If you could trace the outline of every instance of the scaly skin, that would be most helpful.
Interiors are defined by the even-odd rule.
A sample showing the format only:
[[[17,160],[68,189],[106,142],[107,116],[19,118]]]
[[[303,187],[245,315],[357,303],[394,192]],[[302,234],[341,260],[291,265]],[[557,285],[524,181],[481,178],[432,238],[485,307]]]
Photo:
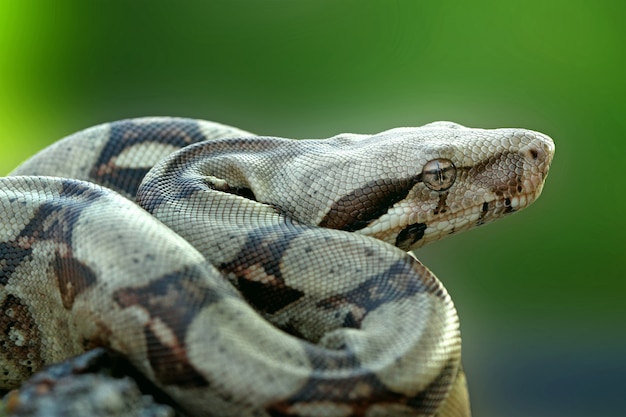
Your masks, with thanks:
[[[109,123],[79,132],[37,154],[0,182],[0,303],[5,313],[0,323],[0,387],[12,388],[44,365],[62,361],[98,345],[119,352],[193,416],[470,416],[469,401],[460,361],[459,321],[452,302],[438,278],[405,252],[453,233],[489,222],[526,207],[539,196],[555,149],[550,137],[523,129],[470,129],[445,121],[414,128],[397,128],[375,135],[342,134],[325,140],[294,140],[255,136],[240,130],[210,122],[170,118],[148,118]]]

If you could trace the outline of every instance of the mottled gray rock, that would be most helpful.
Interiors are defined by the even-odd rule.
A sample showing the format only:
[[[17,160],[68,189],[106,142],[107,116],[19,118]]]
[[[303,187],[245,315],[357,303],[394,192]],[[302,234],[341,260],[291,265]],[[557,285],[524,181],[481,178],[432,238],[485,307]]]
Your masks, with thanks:
[[[44,369],[33,376],[20,387],[5,396],[0,407],[0,416],[33,417],[184,417],[175,411],[173,407],[155,401],[155,397],[167,402],[167,398],[154,387],[149,385],[131,365],[123,359],[103,349],[97,349],[64,362]]]
[[[7,410],[7,415],[19,417],[83,417],[87,416],[100,417],[176,417],[174,410],[168,406],[155,403],[151,397],[142,394],[133,380],[127,377],[120,379],[105,375],[93,374],[67,376],[59,380],[46,392],[45,388],[25,388],[19,392],[10,394],[10,403],[12,410]]]

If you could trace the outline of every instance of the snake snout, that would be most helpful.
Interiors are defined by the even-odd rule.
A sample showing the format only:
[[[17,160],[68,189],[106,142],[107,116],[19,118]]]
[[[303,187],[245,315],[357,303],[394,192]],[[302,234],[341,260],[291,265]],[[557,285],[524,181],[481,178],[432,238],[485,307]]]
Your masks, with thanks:
[[[520,153],[530,165],[536,166],[541,174],[543,179],[547,176],[555,151],[555,146],[553,141],[549,136],[536,132],[530,132],[531,139],[528,144],[520,148]]]

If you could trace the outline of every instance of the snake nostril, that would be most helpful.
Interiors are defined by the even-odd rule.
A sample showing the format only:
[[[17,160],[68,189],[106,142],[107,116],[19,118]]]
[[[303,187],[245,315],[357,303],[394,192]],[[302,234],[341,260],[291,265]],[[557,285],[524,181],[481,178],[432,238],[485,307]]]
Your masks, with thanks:
[[[520,150],[520,153],[523,157],[527,161],[532,164],[536,164],[541,162],[544,158],[546,154],[544,150],[539,146],[534,145],[530,145]]]
[[[554,143],[550,137],[543,135],[537,135],[532,137],[528,144],[520,149],[520,153],[525,157],[528,162],[535,164],[549,164],[551,162],[554,151]]]

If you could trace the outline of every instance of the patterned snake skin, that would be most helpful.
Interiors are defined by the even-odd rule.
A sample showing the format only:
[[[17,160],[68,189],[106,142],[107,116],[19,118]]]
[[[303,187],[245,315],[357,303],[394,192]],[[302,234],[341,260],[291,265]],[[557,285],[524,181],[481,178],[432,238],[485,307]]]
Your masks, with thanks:
[[[458,318],[449,294],[433,274],[405,251],[524,209],[540,195],[554,152],[553,140],[542,134],[522,129],[471,129],[446,121],[415,128],[398,128],[375,135],[342,134],[325,140],[294,140],[255,136],[241,130],[211,122],[173,118],[144,118],[108,123],[76,133],[41,151],[0,182],[0,389],[16,387],[33,372],[96,347],[105,347],[125,356],[191,416],[470,416],[465,375],[460,367],[461,347]]]

